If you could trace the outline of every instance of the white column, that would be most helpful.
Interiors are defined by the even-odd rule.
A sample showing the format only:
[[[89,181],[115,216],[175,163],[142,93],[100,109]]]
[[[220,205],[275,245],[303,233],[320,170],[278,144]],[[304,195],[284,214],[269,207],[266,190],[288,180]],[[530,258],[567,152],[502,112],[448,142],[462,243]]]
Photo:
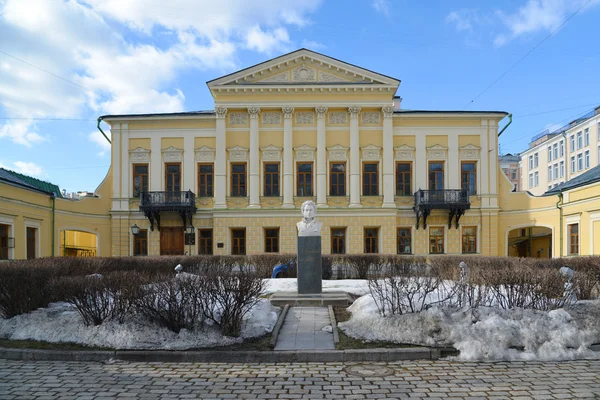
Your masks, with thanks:
[[[250,115],[250,140],[249,163],[249,208],[260,208],[260,200],[259,196],[260,190],[259,159],[259,134],[258,119],[260,111],[260,108],[256,107],[249,107],[248,111]]]
[[[487,196],[490,192],[489,187],[489,162],[488,160],[490,152],[490,147],[488,144],[488,133],[487,120],[482,120],[481,133],[481,151],[480,155],[481,175],[480,185],[482,197],[482,207],[489,207],[489,197]]]
[[[320,208],[324,208],[328,207],[327,200],[327,161],[326,138],[325,116],[327,111],[326,107],[319,106],[315,108],[317,115],[317,165],[316,169],[317,175],[317,183],[316,187],[317,191],[317,206]]]
[[[131,197],[132,191],[129,184],[130,180],[130,173],[129,150],[129,137],[128,124],[124,122],[121,126],[121,194],[121,198],[126,201],[122,201],[121,205],[121,209],[128,209],[128,200]]]
[[[383,118],[383,190],[383,202],[382,207],[391,208],[396,207],[394,200],[394,171],[393,134],[393,106],[386,106],[382,108]]]
[[[498,147],[497,126],[497,122],[494,120],[488,120],[489,146],[492,151],[490,152],[493,156],[489,160],[490,165],[490,169],[489,182],[490,188],[489,192],[491,196],[490,197],[490,207],[497,207],[497,195],[498,191],[497,189],[498,159]]]
[[[112,198],[114,199],[112,202],[112,209],[117,210],[121,208],[119,199],[121,196],[121,177],[120,173],[122,165],[121,160],[121,147],[120,124],[116,123],[111,126],[111,139],[112,149],[111,151],[113,171],[113,179]]]
[[[214,203],[214,208],[226,208],[226,189],[227,185],[226,174],[226,162],[227,158],[226,149],[226,119],[227,109],[223,107],[215,107],[216,117],[216,150],[214,166],[215,166]]]
[[[192,192],[196,192],[195,183],[194,184],[196,174],[195,173],[195,162],[194,139],[194,135],[189,134],[184,137],[183,165],[183,184],[182,191],[186,191],[191,190]]]
[[[359,140],[358,117],[361,108],[357,106],[352,106],[348,108],[350,115],[350,202],[349,207],[361,207],[360,188],[360,157]]]
[[[162,187],[161,185],[163,181],[162,166],[161,137],[158,135],[151,135],[151,142],[150,165],[150,184],[149,191],[161,191]]]
[[[448,135],[447,168],[448,174],[447,189],[461,189],[460,177],[461,169],[459,158],[458,141],[458,135]]]
[[[292,120],[294,109],[290,107],[282,107],[282,111],[284,116],[283,165],[283,201],[282,208],[294,208],[293,197],[293,133]]]
[[[426,145],[426,135],[418,131],[415,135],[415,158],[414,163],[413,170],[415,174],[415,187],[412,192],[415,192],[420,189],[425,190],[429,190],[428,184],[428,180],[427,176],[428,172],[428,165]]]

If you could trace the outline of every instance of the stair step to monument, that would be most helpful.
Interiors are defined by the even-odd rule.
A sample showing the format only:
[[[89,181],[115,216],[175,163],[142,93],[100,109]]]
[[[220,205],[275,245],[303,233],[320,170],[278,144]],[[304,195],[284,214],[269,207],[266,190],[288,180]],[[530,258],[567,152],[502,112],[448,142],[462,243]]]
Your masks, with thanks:
[[[271,304],[275,306],[283,306],[287,305],[299,307],[325,307],[330,305],[335,306],[350,306],[353,302],[352,297],[347,293],[343,291],[329,291],[316,294],[298,294],[297,292],[287,291],[280,291],[272,294],[270,298]]]

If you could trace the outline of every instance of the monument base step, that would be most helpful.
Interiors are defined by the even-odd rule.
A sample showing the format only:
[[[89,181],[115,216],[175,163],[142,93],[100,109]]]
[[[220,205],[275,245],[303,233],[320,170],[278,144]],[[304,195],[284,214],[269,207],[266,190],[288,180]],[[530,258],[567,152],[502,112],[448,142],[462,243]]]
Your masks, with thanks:
[[[343,291],[329,291],[316,294],[301,294],[291,291],[280,291],[272,294],[270,298],[271,304],[275,306],[283,306],[287,305],[294,306],[305,306],[309,307],[320,306],[350,306],[354,301],[349,294]]]

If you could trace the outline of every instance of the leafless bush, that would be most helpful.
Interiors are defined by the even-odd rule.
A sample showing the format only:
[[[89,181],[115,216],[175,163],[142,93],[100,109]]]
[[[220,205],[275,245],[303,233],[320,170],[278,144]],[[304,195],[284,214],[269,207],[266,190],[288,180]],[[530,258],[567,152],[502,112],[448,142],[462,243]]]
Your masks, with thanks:
[[[264,282],[261,275],[255,271],[243,269],[239,271],[231,271],[221,274],[210,273],[200,276],[203,297],[202,301],[205,317],[213,321],[220,328],[222,335],[238,337],[241,332],[243,318],[254,306],[259,301],[259,297],[264,291]]]
[[[136,308],[139,313],[174,332],[179,333],[181,329],[187,329],[192,330],[202,324],[203,308],[202,294],[203,286],[202,278],[191,275],[187,275],[183,278],[175,278],[169,277],[162,281],[148,285],[142,288],[140,297],[136,303]]]
[[[280,263],[286,263],[292,260],[296,261],[298,257],[294,254],[280,254],[264,253],[262,254],[251,255],[247,257],[248,264],[254,266],[257,274],[264,278],[270,278],[272,274],[273,267]],[[293,271],[289,271],[288,277],[295,277],[296,272],[295,269]]]

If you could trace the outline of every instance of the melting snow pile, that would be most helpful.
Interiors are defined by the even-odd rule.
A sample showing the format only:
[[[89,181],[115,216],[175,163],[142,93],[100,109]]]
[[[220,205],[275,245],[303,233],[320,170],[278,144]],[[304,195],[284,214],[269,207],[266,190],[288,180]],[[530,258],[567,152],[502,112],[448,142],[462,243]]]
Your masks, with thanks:
[[[547,312],[518,309],[505,310],[487,307],[480,307],[470,310],[433,307],[422,312],[384,317],[380,316],[373,297],[369,294],[356,300],[349,309],[352,313],[352,318],[348,321],[339,324],[340,328],[349,336],[370,341],[384,341],[432,346],[452,346],[460,350],[459,360],[566,360],[586,358],[600,358],[600,353],[588,349],[591,344],[600,342],[600,300],[579,302],[566,309],[559,309]]]

